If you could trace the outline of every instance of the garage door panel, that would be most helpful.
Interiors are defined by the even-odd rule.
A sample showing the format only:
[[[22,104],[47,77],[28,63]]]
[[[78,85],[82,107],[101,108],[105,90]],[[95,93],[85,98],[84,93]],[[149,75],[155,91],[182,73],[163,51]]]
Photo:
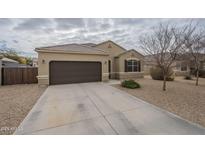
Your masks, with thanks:
[[[90,82],[101,81],[101,63],[99,62],[86,62],[68,61],[53,61],[51,62],[50,63],[50,84],[62,84],[73,83]]]

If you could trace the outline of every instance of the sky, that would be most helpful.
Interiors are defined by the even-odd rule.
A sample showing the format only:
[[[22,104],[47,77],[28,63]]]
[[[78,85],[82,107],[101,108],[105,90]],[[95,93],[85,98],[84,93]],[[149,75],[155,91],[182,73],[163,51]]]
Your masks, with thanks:
[[[155,27],[161,23],[169,23],[180,26],[188,23],[191,21],[197,22],[200,26],[205,27],[205,19],[163,19],[125,18],[114,18],[116,19],[108,18],[54,18],[19,18],[0,18],[0,49],[4,50],[5,49],[11,48],[25,56],[37,57],[37,53],[33,50],[38,47],[57,45],[73,43],[99,43],[107,40],[111,40],[115,42],[123,47],[127,49],[135,49],[139,51],[139,37],[152,31],[154,27]],[[140,51],[142,53],[144,51]]]

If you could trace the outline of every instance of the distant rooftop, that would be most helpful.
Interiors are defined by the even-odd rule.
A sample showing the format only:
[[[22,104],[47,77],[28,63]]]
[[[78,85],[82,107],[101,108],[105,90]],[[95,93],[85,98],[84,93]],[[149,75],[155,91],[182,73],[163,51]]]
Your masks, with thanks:
[[[8,62],[19,63],[19,62],[12,59],[10,59],[5,57],[4,56],[1,60],[5,62]]]

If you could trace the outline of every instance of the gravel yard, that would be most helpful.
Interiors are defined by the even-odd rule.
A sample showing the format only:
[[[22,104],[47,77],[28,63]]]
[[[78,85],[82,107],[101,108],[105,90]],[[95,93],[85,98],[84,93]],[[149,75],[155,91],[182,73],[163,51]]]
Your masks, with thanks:
[[[121,87],[120,85],[113,85],[113,86],[118,88],[129,93],[130,94],[149,102],[159,107],[169,111],[186,119],[195,123],[197,123],[205,127],[205,79],[200,77],[199,82],[199,87],[195,86],[195,81],[184,80],[183,78],[177,77],[175,81],[171,82],[171,81],[167,83],[167,91],[162,91],[162,81],[153,80],[149,78],[145,77],[147,78],[136,80],[141,84],[142,88],[138,89],[134,89],[134,90]]]
[[[27,85],[17,85],[1,86],[0,89],[0,134],[12,134],[26,116],[38,99],[42,94],[46,88],[47,87],[40,87],[36,84],[29,84]]]

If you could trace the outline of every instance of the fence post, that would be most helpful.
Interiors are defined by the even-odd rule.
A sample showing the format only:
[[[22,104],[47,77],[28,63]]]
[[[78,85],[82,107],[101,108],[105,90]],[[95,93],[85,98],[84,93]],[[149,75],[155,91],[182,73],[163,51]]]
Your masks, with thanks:
[[[2,84],[2,60],[0,58],[0,87]]]

